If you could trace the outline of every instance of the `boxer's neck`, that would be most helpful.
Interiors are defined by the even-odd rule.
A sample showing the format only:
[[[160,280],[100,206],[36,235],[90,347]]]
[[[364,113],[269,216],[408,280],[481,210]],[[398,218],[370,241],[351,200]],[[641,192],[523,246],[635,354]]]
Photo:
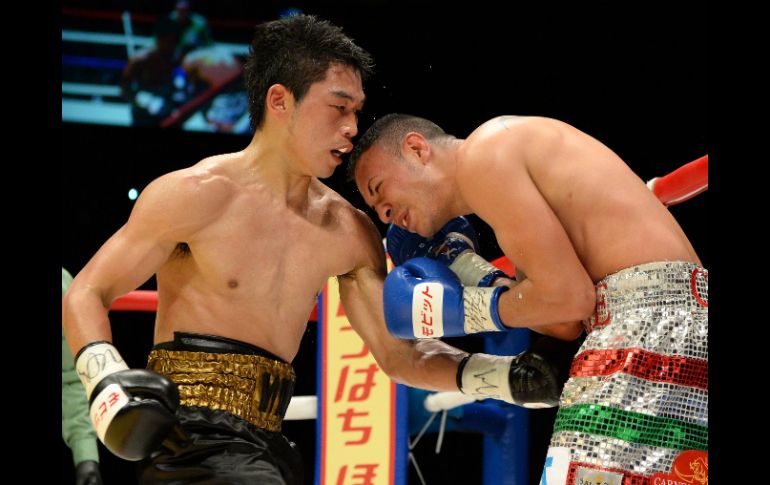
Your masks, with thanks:
[[[267,185],[276,198],[284,200],[289,207],[300,209],[307,206],[309,189],[313,177],[302,170],[281,147],[267,132],[258,131],[254,136],[251,142],[243,151],[243,157],[244,167],[250,177],[254,177],[254,182]]]

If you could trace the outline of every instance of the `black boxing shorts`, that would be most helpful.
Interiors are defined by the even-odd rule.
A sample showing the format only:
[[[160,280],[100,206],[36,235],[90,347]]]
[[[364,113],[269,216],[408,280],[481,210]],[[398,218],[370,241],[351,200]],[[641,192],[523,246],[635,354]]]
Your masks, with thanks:
[[[295,377],[292,367],[280,358],[255,346],[227,338],[198,334],[175,332],[173,341],[155,345],[148,359],[148,369],[164,375],[177,384],[180,394],[180,406],[176,414],[180,424],[164,442],[162,446],[147,459],[139,463],[138,478],[140,484],[237,484],[300,485],[303,479],[303,463],[295,446],[280,433],[281,424],[293,392]]]

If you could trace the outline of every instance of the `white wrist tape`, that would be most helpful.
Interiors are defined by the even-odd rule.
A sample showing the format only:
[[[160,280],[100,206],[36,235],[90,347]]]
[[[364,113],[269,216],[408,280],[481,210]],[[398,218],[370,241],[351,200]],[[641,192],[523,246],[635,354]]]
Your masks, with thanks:
[[[509,373],[513,356],[497,356],[486,354],[477,353],[471,355],[462,371],[462,386],[461,391],[478,399],[493,398],[502,400],[510,403],[514,403],[510,388]]]
[[[492,287],[488,288],[480,287],[465,287],[463,291],[464,315],[464,332],[468,334],[493,331],[501,331],[503,330],[494,323],[494,318],[491,313],[492,298],[494,293],[497,288]]]
[[[119,371],[128,369],[127,365],[116,349],[112,344],[105,342],[101,342],[89,346],[81,352],[75,364],[75,368],[80,379],[86,390],[87,397],[90,398],[94,387],[106,376]]]
[[[497,270],[497,268],[476,253],[470,250],[466,250],[456,258],[449,267],[459,278],[461,282],[464,286],[477,286],[482,279],[489,274]]]

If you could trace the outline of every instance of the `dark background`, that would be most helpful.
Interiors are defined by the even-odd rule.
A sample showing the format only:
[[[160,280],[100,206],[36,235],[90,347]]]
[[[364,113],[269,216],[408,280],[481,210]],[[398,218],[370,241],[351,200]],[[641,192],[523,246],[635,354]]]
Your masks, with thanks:
[[[708,14],[705,2],[676,2],[676,10],[662,2],[632,2],[510,3],[479,1],[451,7],[443,2],[378,1],[321,3],[254,2],[244,1],[193,2],[194,10],[211,19],[272,20],[286,6],[296,6],[336,23],[375,57],[378,72],[366,85],[367,102],[359,130],[364,131],[372,118],[396,111],[427,117],[461,139],[490,117],[505,114],[549,116],[563,120],[592,135],[615,151],[644,180],[665,174],[709,152],[708,129]],[[111,234],[125,222],[133,203],[127,196],[129,188],[142,189],[158,175],[193,164],[208,155],[240,150],[250,141],[244,136],[88,125],[62,124],[61,129],[61,181],[62,265],[75,274]],[[432,456],[435,436],[425,438],[424,453],[417,457],[429,483],[480,483],[480,440],[476,435],[452,433],[446,436],[441,456]],[[143,367],[152,341],[152,314],[112,313],[114,340],[131,366]],[[709,192],[670,209],[692,241],[706,268],[710,266],[706,227]],[[531,412],[530,483],[537,483],[555,411],[546,410]],[[311,323],[295,364],[299,377],[297,395],[315,394],[315,325]],[[64,3],[68,7],[152,13],[169,12],[173,2],[89,1]],[[312,422],[287,422],[283,431],[303,449],[310,484],[316,430]],[[135,483],[131,464],[118,460],[101,448],[102,470],[107,484]],[[480,236],[483,256],[492,260],[502,255],[488,227],[472,217]],[[345,183],[342,169],[325,182],[372,216],[352,187]],[[61,443],[61,483],[73,483],[70,452]],[[214,39],[232,42],[234,32],[213,28]],[[467,349],[479,348],[481,339],[463,339],[452,343]],[[238,42],[249,43],[250,30],[240,30]],[[153,280],[142,288],[155,289]],[[419,483],[411,472],[410,483]]]

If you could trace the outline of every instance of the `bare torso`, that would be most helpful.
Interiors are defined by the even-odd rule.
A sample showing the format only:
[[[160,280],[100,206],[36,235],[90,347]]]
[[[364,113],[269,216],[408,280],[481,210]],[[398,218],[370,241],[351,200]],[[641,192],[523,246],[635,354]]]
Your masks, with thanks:
[[[187,247],[179,246],[157,272],[159,300],[155,332],[155,343],[172,340],[174,331],[206,333],[240,340],[261,347],[289,361],[294,358],[318,293],[330,276],[345,274],[354,268],[357,256],[352,205],[316,179],[311,180],[305,209],[295,210],[274,195],[269,185],[258,178],[244,182],[233,168],[240,163],[236,154],[205,160],[189,170],[203,170],[207,177],[220,177],[219,184],[227,189],[228,197],[214,218],[185,242]]]
[[[511,117],[500,117],[483,124],[467,140],[461,152],[467,154],[479,153],[481,149],[494,158],[499,171],[494,171],[494,178],[504,176],[510,191],[523,197],[543,197],[563,227],[579,259],[594,282],[621,269],[651,261],[676,260],[700,263],[696,253],[680,227],[668,210],[618,156],[593,138],[566,124],[553,120]],[[517,253],[524,248],[507,248],[506,253],[516,265]],[[498,234],[501,223],[480,214]],[[513,207],[498,207],[498,211],[513,211]],[[528,148],[522,149],[522,137],[526,137]],[[529,222],[536,228],[539,221],[534,219]],[[520,128],[522,122],[531,124],[526,128]],[[484,176],[481,170],[473,176]],[[513,135],[517,130],[526,132]]]

